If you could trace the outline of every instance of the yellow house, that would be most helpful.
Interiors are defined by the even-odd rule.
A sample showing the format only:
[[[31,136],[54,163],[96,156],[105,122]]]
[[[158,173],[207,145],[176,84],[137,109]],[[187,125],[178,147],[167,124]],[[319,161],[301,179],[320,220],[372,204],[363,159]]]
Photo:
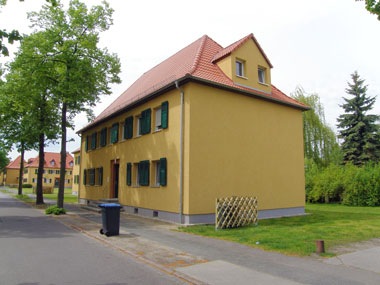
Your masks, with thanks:
[[[72,152],[72,153],[74,156],[73,176],[72,193],[73,194],[78,195],[79,191],[80,175],[80,148],[77,149]]]
[[[44,186],[49,186],[58,187],[60,179],[60,153],[46,152],[45,151],[44,158],[43,183]],[[37,176],[38,172],[39,156],[33,159],[29,159],[27,164],[25,165],[23,181],[24,184],[31,184],[36,187],[37,183]],[[67,152],[66,159],[65,188],[71,188],[72,186],[73,169],[74,161],[73,157]]]
[[[271,80],[272,65],[254,36],[251,34],[225,48],[205,35],[144,74],[88,125],[79,131],[82,137],[80,166],[81,172],[79,198],[90,202],[114,197],[128,212],[187,224],[215,222],[215,201],[218,197],[241,196],[258,196],[259,218],[304,214],[305,199],[303,152],[303,134],[302,113],[309,107],[292,99],[273,86]]]
[[[6,167],[3,172],[2,178],[0,175],[0,185],[6,185],[10,186],[17,187],[19,182],[20,170],[21,156],[18,156],[15,160],[10,162]]]

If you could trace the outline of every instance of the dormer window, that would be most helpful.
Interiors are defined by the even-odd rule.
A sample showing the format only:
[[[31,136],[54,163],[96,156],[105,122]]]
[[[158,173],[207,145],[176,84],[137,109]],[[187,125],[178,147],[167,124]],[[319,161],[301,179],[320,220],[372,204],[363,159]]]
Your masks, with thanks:
[[[73,166],[73,161],[72,161],[68,164],[71,166]]]
[[[55,161],[53,159],[50,163],[51,166],[54,166],[55,165]]]
[[[244,77],[244,62],[242,61],[236,60],[236,76],[243,77]]]
[[[265,80],[265,69],[261,68],[258,68],[258,80],[259,82],[264,84],[266,83]]]

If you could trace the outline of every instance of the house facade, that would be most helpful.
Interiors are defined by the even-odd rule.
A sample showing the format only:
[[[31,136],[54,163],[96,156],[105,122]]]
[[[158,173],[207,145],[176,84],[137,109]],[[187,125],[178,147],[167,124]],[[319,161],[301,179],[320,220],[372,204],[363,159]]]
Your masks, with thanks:
[[[44,157],[45,163],[44,161],[43,180],[43,185],[46,186],[58,187],[60,179],[60,153],[45,152]],[[29,159],[27,164],[25,165],[24,169],[23,184],[30,184],[35,187],[37,184],[38,167],[39,161],[39,156],[35,157],[37,158]],[[72,156],[67,152],[66,159],[65,182],[65,188],[72,188],[72,183],[74,160]]]
[[[305,202],[303,154],[303,135],[302,112],[309,108],[285,95],[271,83],[271,63],[253,35],[251,34],[224,48],[208,37],[204,36],[144,74],[92,122],[80,131],[82,137],[80,166],[81,172],[79,195],[80,199],[90,201],[116,197],[128,212],[187,224],[215,222],[215,200],[220,197],[239,196],[258,196],[259,218],[303,214]]]

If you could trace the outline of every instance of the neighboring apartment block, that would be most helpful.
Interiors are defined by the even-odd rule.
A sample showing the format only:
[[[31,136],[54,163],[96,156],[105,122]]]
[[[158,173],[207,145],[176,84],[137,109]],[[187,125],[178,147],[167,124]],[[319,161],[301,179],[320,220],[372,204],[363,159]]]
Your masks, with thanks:
[[[0,185],[9,185],[14,186],[18,185],[19,181],[19,174],[20,170],[21,156],[18,156],[15,160],[10,162],[6,167],[0,176]]]
[[[224,48],[207,36],[202,37],[144,74],[94,120],[80,131],[81,137],[79,195],[81,199],[89,201],[116,197],[128,212],[145,215],[187,224],[198,223],[213,223],[215,219],[215,200],[220,197],[239,196],[258,196],[259,218],[303,214],[305,202],[303,148],[303,132],[302,113],[309,107],[287,96],[271,83],[271,63],[253,35],[251,34]]]
[[[48,186],[58,187],[60,179],[60,153],[45,152],[44,157],[43,185]],[[36,187],[37,183],[37,176],[38,172],[39,156],[35,157],[37,158],[29,159],[24,169],[23,184],[31,184]],[[67,152],[66,159],[65,182],[65,188],[72,188],[72,183],[74,160],[72,156]]]
[[[79,192],[80,174],[80,148],[77,149],[72,152],[72,153],[74,156],[73,176],[72,193],[73,194],[77,195]]]

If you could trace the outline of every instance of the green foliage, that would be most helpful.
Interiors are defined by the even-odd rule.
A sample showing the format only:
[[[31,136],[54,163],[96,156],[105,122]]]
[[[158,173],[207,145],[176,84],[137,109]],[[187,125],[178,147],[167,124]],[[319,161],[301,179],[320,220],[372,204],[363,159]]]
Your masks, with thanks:
[[[33,185],[31,184],[22,184],[22,187],[25,188],[33,188]]]
[[[304,146],[304,155],[305,159],[311,159],[319,166],[326,166],[331,162],[335,162],[339,161],[339,146],[336,140],[335,134],[325,121],[324,111],[318,94],[308,94],[300,87],[298,87],[291,95],[294,99],[309,106],[311,109],[303,113]]]
[[[340,166],[332,164],[325,168],[320,169],[314,168],[307,168],[305,177],[306,193],[307,201],[314,202],[323,202],[327,203],[334,202],[338,202],[345,205],[356,206],[380,206],[380,164],[370,164],[360,167],[350,163],[344,166]]]
[[[30,200],[31,199],[28,195],[24,194],[20,194],[22,195],[16,195],[16,198],[22,200]]]
[[[57,215],[66,214],[66,210],[64,208],[60,208],[56,205],[55,205],[48,207],[45,211],[45,212],[48,216],[48,214],[52,214]]]
[[[345,103],[341,107],[343,108],[345,113],[338,117],[339,138],[343,139],[342,148],[345,163],[351,162],[352,163],[360,166],[372,161],[377,162],[380,158],[380,143],[379,126],[375,122],[380,119],[380,116],[368,114],[366,113],[372,109],[376,99],[375,97],[370,97],[366,95],[367,88],[364,84],[364,80],[359,78],[360,77],[356,71],[351,76],[354,83],[348,83],[349,87],[346,89],[346,93],[354,97],[350,99],[344,98]]]
[[[0,146],[0,171],[1,171],[7,166],[9,162],[9,158],[7,156],[7,152],[3,149]]]
[[[378,20],[380,20],[380,1],[376,0],[365,0],[365,6],[366,8],[369,12],[378,16]],[[364,1],[362,0],[355,0],[358,1]]]

